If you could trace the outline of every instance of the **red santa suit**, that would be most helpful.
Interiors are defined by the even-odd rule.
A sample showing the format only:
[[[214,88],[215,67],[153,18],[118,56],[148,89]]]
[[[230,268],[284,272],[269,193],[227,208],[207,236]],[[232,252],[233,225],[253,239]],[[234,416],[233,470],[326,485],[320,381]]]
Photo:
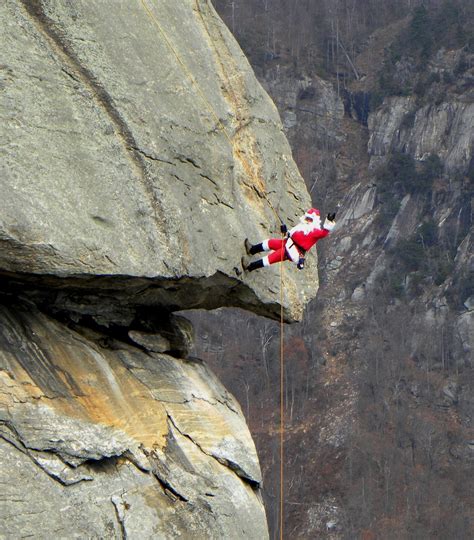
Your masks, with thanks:
[[[283,239],[269,239],[262,242],[263,251],[273,251],[269,255],[263,258],[263,266],[267,266],[285,260],[290,260],[296,264],[305,257],[306,252],[310,249],[322,238],[326,237],[334,227],[335,223],[326,219],[323,227],[321,227],[320,211],[311,207],[302,217],[297,225],[290,230],[287,238]]]

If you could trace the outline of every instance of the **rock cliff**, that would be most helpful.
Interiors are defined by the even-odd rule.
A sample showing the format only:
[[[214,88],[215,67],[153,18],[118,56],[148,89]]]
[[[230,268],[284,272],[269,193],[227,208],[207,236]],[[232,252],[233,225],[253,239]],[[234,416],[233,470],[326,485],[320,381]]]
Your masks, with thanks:
[[[257,82],[247,60],[208,2],[102,2],[95,7],[88,2],[60,5],[54,2],[6,2],[1,5],[5,56],[2,72],[4,161],[1,236],[2,245],[1,268],[6,271],[66,278],[85,291],[92,278],[100,275],[121,278],[116,294],[135,304],[180,308],[229,306],[251,307],[265,315],[279,313],[277,294],[262,278],[236,279],[234,268],[239,265],[242,239],[248,236],[256,240],[278,230],[278,221],[272,209],[291,224],[310,203],[282,130],[277,110]],[[315,294],[314,279],[307,288],[296,274],[290,277],[285,309],[288,320],[301,318],[306,300]],[[115,287],[111,279],[96,280],[93,290]],[[116,306],[113,295],[104,294]]]
[[[258,496],[261,476],[255,449],[239,406],[204,364],[197,360],[186,360],[142,350],[119,341],[105,345],[101,334],[81,329],[70,329],[40,313],[35,306],[13,303],[2,306],[0,343],[1,379],[1,475],[3,484],[2,533],[9,537],[32,535],[43,538],[57,536],[150,538],[203,537],[266,537],[265,513]]]
[[[0,4],[2,59],[0,70],[2,161],[2,197],[0,203],[0,361],[1,483],[5,486],[2,507],[2,532],[5,536],[135,538],[266,538],[268,533],[260,495],[261,475],[256,451],[238,404],[201,361],[188,357],[193,331],[189,321],[172,313],[181,309],[238,306],[274,318],[280,314],[278,270],[246,276],[238,272],[244,237],[254,240],[279,232],[278,215],[291,225],[311,202],[294,162],[275,107],[256,80],[246,58],[208,1],[101,1],[8,0]],[[316,257],[312,257],[304,279],[288,270],[283,305],[286,321],[297,321],[317,289]]]
[[[260,3],[242,0],[234,14],[228,2],[215,0],[220,11],[234,28],[262,81],[279,107],[294,154],[317,206],[338,208],[338,231],[320,246],[321,287],[315,301],[310,304],[303,324],[286,330],[286,409],[285,530],[299,538],[470,538],[473,534],[471,473],[473,458],[474,337],[472,228],[473,150],[473,10],[466,2],[379,2],[376,10],[361,2],[350,14],[344,1],[286,4],[277,0]],[[280,375],[271,358],[278,353],[278,328],[267,321],[251,321],[252,335],[235,353],[235,364],[221,360],[243,315],[228,316],[219,329],[217,316],[201,314],[196,350],[215,362],[214,367],[246,408],[262,463],[269,524],[278,536],[278,460],[274,440],[274,387]],[[247,378],[242,366],[252,361],[261,378]]]

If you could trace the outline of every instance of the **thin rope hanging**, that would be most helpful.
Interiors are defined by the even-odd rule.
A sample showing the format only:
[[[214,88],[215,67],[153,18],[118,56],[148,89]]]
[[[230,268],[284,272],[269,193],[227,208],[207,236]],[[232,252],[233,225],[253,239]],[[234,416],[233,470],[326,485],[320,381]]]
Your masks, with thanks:
[[[280,264],[280,540],[283,540],[284,528],[284,426],[284,355],[284,334],[283,311],[283,269],[284,261],[282,260]]]

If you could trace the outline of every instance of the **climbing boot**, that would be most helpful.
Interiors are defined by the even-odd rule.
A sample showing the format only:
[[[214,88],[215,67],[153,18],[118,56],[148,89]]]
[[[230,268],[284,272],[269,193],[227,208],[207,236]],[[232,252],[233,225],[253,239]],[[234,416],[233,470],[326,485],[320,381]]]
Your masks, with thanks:
[[[252,245],[248,239],[246,238],[244,243],[246,251],[248,255],[253,255],[264,251],[262,243],[256,244],[257,245]]]
[[[252,245],[248,239],[247,237],[244,242],[246,252],[248,255],[252,255],[251,254]]]
[[[258,260],[250,263],[246,257],[242,257],[241,264],[242,262],[242,267],[245,272],[251,272],[257,269],[262,268],[263,268],[264,264],[263,263],[263,259]]]

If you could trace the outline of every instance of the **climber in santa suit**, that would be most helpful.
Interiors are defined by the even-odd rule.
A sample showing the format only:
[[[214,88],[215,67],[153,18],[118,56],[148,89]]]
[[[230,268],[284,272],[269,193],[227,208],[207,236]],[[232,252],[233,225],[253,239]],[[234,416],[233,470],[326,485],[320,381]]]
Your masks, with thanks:
[[[274,238],[266,240],[258,244],[252,245],[247,238],[245,241],[245,248],[248,255],[253,255],[263,252],[271,252],[261,259],[251,262],[244,257],[242,260],[243,269],[248,272],[279,262],[286,260],[290,260],[296,264],[299,269],[303,269],[304,265],[306,252],[318,241],[326,236],[332,231],[335,226],[335,213],[328,214],[322,227],[319,209],[311,208],[300,218],[300,222],[288,232],[285,224],[280,227],[283,234],[287,233],[287,237],[278,239]]]

